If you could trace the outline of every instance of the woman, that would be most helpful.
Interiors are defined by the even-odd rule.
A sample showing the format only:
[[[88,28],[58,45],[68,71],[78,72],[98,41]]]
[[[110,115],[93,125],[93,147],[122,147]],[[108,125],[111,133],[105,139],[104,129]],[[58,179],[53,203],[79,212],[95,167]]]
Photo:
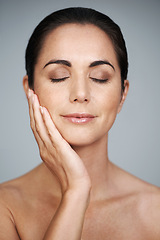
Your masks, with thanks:
[[[27,174],[17,179],[8,182],[1,185],[0,194],[0,210],[1,214],[0,225],[0,240],[37,239],[52,240],[99,239],[156,240],[160,239],[160,192],[158,188],[140,180],[119,168],[108,160],[108,133],[122,107],[128,93],[129,83],[127,79],[128,64],[126,47],[122,34],[119,28],[110,18],[92,9],[80,8],[69,8],[52,13],[41,22],[34,31],[29,41],[26,52],[26,69],[27,73],[23,80],[23,85],[29,104],[30,122],[33,133],[38,144],[40,153],[43,163]]]

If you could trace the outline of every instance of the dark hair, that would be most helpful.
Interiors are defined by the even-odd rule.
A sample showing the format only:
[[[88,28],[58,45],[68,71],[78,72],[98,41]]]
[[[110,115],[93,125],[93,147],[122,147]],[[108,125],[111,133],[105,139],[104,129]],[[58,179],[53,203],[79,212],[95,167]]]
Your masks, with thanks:
[[[126,47],[124,39],[120,29],[118,25],[111,20],[108,16],[97,11],[92,9],[79,7],[73,8],[68,8],[57,11],[52,13],[43,19],[38,25],[33,32],[30,38],[27,46],[25,59],[26,61],[26,70],[28,77],[29,84],[30,88],[33,88],[34,78],[34,68],[38,58],[41,49],[47,35],[52,31],[58,27],[65,24],[69,23],[88,24],[92,24],[98,27],[102,30],[108,35],[111,40],[114,47],[117,58],[121,72],[122,91],[124,88],[124,81],[127,77],[128,69],[128,60]]]

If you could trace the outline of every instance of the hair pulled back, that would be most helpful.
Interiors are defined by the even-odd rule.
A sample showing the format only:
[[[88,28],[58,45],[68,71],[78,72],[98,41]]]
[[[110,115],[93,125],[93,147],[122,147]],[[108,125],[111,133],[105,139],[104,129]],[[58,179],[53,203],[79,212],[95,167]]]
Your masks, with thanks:
[[[122,90],[124,90],[124,81],[127,77],[128,69],[128,60],[127,51],[124,39],[121,31],[118,25],[114,21],[104,14],[92,9],[88,8],[76,7],[68,8],[56,11],[52,13],[43,19],[37,26],[33,32],[29,40],[26,50],[25,60],[26,72],[28,76],[28,80],[30,88],[33,88],[34,84],[34,68],[46,37],[52,31],[58,27],[62,25],[71,23],[86,24],[92,24],[98,27],[102,30],[108,35],[111,40],[114,47],[121,73]]]

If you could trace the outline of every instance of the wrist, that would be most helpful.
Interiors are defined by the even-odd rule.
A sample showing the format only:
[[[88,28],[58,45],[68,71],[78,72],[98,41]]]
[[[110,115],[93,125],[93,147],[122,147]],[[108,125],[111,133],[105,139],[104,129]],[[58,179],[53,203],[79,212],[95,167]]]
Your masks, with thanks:
[[[89,186],[82,186],[78,185],[80,186],[75,186],[66,190],[66,192],[64,194],[63,198],[66,199],[67,202],[77,203],[79,207],[79,204],[81,204],[81,205],[86,207],[87,208],[89,203],[90,197],[91,187]]]

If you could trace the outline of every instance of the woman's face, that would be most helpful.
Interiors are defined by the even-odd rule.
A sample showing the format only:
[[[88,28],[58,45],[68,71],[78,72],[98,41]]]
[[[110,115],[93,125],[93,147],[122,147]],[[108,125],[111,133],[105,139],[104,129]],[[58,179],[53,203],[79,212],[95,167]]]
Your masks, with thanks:
[[[47,36],[35,66],[34,79],[34,90],[38,97],[41,105],[46,107],[50,113],[55,124],[62,135],[71,145],[79,146],[91,144],[107,136],[109,130],[114,122],[117,114],[120,110],[125,97],[121,92],[121,77],[120,70],[112,43],[108,36],[101,30],[94,25],[66,24],[55,29]],[[125,85],[129,86],[127,80]]]

